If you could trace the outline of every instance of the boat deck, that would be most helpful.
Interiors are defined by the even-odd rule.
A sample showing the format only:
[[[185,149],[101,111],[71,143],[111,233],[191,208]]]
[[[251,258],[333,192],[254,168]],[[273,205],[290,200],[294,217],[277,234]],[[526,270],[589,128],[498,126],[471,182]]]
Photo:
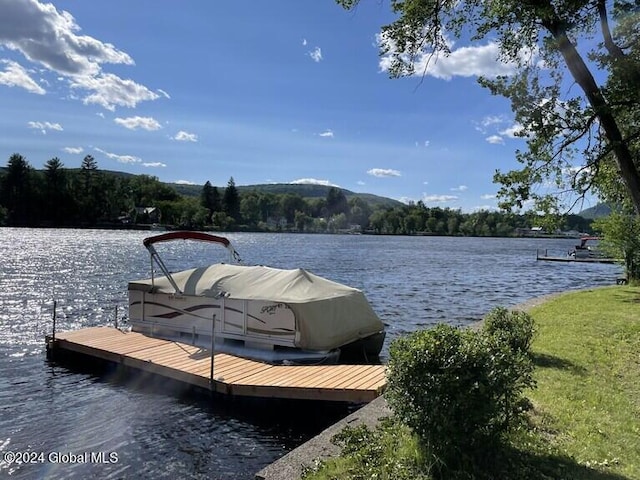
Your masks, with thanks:
[[[300,366],[272,365],[223,353],[214,353],[212,370],[212,351],[178,342],[149,337],[139,333],[123,331],[112,327],[91,327],[74,331],[55,333],[55,340],[47,338],[47,347],[51,352],[64,351],[86,355],[131,368],[169,378],[226,395],[272,398],[317,400],[360,403],[369,402],[382,394],[387,384],[384,365],[324,365]]]

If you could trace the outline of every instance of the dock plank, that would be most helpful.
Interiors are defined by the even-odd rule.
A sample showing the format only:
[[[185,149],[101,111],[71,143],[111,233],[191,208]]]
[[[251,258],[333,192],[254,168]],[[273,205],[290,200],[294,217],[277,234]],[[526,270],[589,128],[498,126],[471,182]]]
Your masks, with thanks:
[[[385,365],[309,365],[305,366],[273,365],[220,352],[214,354],[214,381],[209,378],[211,370],[211,352],[206,349],[178,342],[150,337],[136,332],[128,332],[109,327],[90,327],[80,330],[56,333],[55,342],[50,342],[48,348],[70,351],[124,365],[128,367],[209,389],[225,394],[271,398],[304,399],[349,402],[368,402],[381,395],[386,387]]]

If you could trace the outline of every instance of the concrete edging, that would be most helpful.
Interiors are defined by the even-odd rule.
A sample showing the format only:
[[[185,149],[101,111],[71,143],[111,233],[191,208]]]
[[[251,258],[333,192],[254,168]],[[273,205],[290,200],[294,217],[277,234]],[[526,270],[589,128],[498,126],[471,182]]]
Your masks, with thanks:
[[[374,400],[323,431],[315,437],[288,453],[278,460],[264,468],[255,475],[256,480],[292,480],[301,478],[303,466],[311,467],[316,460],[336,456],[340,453],[340,448],[331,442],[332,437],[348,425],[353,426],[361,424],[365,424],[370,427],[374,427],[378,424],[380,419],[389,416],[391,412],[384,397],[380,396]]]

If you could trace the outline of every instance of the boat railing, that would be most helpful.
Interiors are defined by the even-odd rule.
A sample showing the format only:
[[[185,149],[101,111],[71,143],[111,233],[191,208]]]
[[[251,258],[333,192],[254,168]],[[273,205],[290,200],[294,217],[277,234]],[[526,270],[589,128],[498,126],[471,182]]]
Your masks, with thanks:
[[[148,237],[143,240],[143,244],[150,253],[151,259],[151,274],[152,286],[155,286],[153,265],[154,261],[159,267],[177,294],[183,294],[167,267],[155,248],[154,244],[168,241],[179,240],[192,240],[208,242],[222,245],[229,251],[231,263],[240,263],[241,259],[238,253],[232,245],[230,241],[226,238],[201,232],[185,231],[176,231]]]

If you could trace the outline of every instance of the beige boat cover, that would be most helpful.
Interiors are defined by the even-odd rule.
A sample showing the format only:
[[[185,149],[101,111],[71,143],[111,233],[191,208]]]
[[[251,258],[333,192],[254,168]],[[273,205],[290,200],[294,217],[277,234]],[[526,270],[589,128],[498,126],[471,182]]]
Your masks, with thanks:
[[[299,334],[298,348],[314,350],[328,350],[339,347],[383,330],[384,326],[369,304],[362,291],[315,275],[302,269],[285,270],[261,266],[244,266],[224,264],[217,264],[207,267],[187,270],[171,274],[174,280],[184,295],[211,297],[216,298],[223,295],[227,298],[242,300],[256,300],[287,303],[294,313]],[[165,276],[155,278],[153,293],[176,293]],[[138,289],[151,290],[151,279],[129,282],[129,290]]]

